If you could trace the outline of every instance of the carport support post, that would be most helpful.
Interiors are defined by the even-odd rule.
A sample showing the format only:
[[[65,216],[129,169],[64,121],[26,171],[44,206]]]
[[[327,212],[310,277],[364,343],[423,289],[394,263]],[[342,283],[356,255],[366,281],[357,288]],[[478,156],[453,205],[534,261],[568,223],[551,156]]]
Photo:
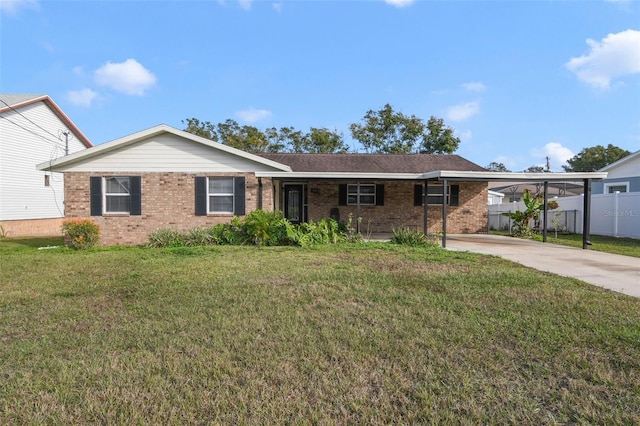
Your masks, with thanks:
[[[448,184],[447,179],[443,179],[443,197],[442,220],[442,248],[446,248],[447,223],[447,203],[448,205],[447,188]]]
[[[427,197],[428,185],[428,181],[424,181],[423,185],[422,186],[422,192],[423,214],[423,229],[424,235],[428,237],[428,206]]]
[[[587,249],[590,244],[591,246],[590,237],[590,216],[591,194],[591,179],[586,178],[583,182],[584,183],[583,206],[583,249]]]
[[[544,181],[544,185],[543,204],[543,225],[542,223],[543,229],[543,242],[547,243],[547,218],[548,212],[547,208],[548,198],[548,181]]]

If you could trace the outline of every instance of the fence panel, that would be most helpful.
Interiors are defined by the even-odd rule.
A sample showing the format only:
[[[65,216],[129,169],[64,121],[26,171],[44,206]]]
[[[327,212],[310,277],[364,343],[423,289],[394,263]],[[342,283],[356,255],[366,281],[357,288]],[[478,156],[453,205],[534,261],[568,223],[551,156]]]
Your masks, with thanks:
[[[591,200],[590,233],[596,235],[640,238],[640,193],[620,193],[616,194],[597,194],[592,196]],[[583,195],[571,197],[564,197],[556,199],[560,208],[548,212],[547,231],[554,231],[557,224],[559,228],[566,227],[567,231],[573,233],[583,233],[582,221],[583,213]],[[501,213],[509,211],[526,210],[523,202],[489,205],[488,225],[489,229],[504,230],[510,229],[511,225],[510,219]]]

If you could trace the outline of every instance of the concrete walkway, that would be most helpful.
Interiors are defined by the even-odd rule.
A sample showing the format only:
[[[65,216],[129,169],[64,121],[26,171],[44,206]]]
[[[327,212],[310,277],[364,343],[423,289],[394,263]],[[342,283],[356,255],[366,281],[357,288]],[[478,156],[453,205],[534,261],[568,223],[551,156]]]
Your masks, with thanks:
[[[538,242],[510,237],[491,235],[474,235],[448,235],[446,245],[449,250],[467,251],[498,256],[543,271],[551,272],[563,276],[576,278],[588,283],[628,295],[640,298],[640,259],[634,257],[604,253],[595,251]]]

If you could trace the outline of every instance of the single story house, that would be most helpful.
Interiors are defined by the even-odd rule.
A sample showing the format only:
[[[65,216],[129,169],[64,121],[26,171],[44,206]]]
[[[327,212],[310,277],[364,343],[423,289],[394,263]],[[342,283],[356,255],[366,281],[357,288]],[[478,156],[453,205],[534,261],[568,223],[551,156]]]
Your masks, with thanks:
[[[236,215],[243,215],[256,209],[281,210],[288,219],[296,223],[332,216],[345,222],[351,216],[355,225],[360,217],[361,232],[386,233],[404,226],[433,233],[445,229],[452,233],[485,233],[487,226],[487,182],[472,178],[474,173],[486,174],[485,169],[457,155],[389,154],[252,154],[164,125],[155,127],[60,158],[38,164],[38,170],[65,173],[65,212],[67,218],[90,218],[100,226],[102,245],[142,245],[153,231],[164,228],[183,230],[228,222]]]

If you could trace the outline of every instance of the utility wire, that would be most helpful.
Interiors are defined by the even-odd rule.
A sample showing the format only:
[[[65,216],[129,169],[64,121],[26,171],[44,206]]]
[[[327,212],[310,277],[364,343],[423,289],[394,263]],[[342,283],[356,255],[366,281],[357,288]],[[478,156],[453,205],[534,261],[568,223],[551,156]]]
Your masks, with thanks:
[[[57,147],[62,147],[62,144],[60,140],[56,139],[55,141],[47,138],[17,123],[6,117],[0,115],[0,118],[4,119],[22,129],[40,138],[49,143],[53,144]]]
[[[5,101],[1,98],[0,101],[8,107],[13,111],[34,125],[47,133],[55,138],[59,137],[55,135],[49,131],[22,114],[21,112],[15,109]]]

